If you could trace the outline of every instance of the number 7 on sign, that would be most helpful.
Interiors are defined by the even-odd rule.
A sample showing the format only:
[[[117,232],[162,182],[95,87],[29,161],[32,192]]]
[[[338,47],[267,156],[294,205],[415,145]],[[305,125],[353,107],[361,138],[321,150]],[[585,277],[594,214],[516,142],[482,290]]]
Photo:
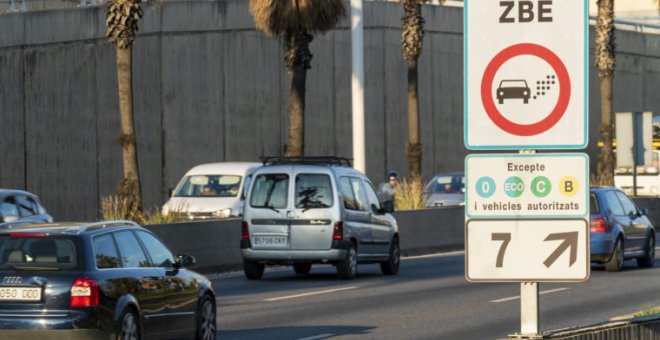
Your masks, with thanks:
[[[501,268],[503,265],[503,258],[507,247],[511,240],[511,233],[492,233],[491,238],[491,240],[496,241],[502,241],[502,243],[498,252],[496,263],[496,268]]]

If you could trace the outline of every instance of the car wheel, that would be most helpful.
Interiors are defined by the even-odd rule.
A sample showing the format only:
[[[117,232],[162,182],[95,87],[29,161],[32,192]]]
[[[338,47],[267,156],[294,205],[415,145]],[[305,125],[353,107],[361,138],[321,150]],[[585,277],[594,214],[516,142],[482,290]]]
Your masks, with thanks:
[[[197,331],[196,340],[211,340],[215,339],[216,333],[216,311],[214,305],[210,296],[206,294],[199,306],[198,314]]]
[[[357,251],[355,245],[351,245],[347,253],[345,258],[341,262],[337,264],[337,271],[338,275],[341,279],[345,279],[349,280],[355,278],[357,271]]]
[[[293,267],[296,274],[303,275],[309,274],[312,265],[309,263],[296,263],[298,264],[293,264]]]
[[[620,271],[623,267],[624,258],[623,249],[623,243],[620,237],[615,244],[614,249],[609,261],[605,265],[607,271],[612,272],[616,272]]]
[[[399,272],[400,258],[400,251],[399,242],[397,238],[393,239],[390,248],[388,260],[380,264],[382,273],[385,275],[395,275]]]
[[[120,321],[119,328],[117,332],[117,340],[138,340],[141,338],[140,333],[140,326],[139,321],[135,313],[132,309],[128,309],[123,312]]]
[[[655,240],[653,235],[649,234],[647,240],[648,238],[646,249],[645,256],[637,259],[638,266],[642,268],[648,268],[653,267],[655,258]]]
[[[265,265],[260,263],[244,260],[244,272],[246,277],[251,280],[259,279],[263,276]]]

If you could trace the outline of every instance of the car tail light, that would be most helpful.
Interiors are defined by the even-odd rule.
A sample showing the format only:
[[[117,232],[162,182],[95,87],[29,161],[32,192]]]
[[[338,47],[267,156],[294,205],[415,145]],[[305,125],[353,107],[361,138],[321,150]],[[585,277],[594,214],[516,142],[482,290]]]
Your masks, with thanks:
[[[248,240],[249,238],[249,231],[248,224],[246,221],[242,221],[242,239],[244,240]]]
[[[72,286],[70,291],[71,295],[70,300],[70,307],[93,307],[99,305],[99,285],[97,281],[91,279],[85,278],[77,278],[74,282]]]
[[[604,218],[600,217],[598,218],[592,218],[591,221],[591,226],[590,228],[591,232],[602,233],[607,232],[607,224]]]
[[[343,240],[343,230],[344,230],[342,221],[340,221],[335,223],[333,233],[333,240],[339,241]]]

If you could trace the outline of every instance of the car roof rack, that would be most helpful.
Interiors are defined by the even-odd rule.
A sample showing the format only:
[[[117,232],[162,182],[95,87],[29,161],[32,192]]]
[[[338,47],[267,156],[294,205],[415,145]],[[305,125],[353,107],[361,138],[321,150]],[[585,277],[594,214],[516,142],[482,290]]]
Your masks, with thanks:
[[[293,157],[276,156],[272,157],[261,157],[261,161],[262,161],[264,165],[296,164],[324,165],[334,165],[348,167],[352,167],[351,158],[332,156],[313,156]]]
[[[129,226],[140,227],[140,225],[132,221],[124,220],[110,220],[108,221],[104,221],[86,224],[85,225],[85,229],[96,228],[101,228],[115,226]]]

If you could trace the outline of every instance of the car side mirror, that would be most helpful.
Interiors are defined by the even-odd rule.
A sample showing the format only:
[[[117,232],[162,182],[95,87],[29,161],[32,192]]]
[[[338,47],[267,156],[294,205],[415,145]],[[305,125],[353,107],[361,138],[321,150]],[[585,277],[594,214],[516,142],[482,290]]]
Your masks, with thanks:
[[[168,197],[172,197],[173,195],[173,188],[169,188],[168,191]]]
[[[196,260],[195,256],[182,254],[183,255],[179,255],[176,264],[175,268],[186,268],[194,266],[196,264]]]
[[[380,215],[382,215],[386,213],[386,212],[382,207],[378,206],[375,204],[371,204],[371,208],[374,213]]]
[[[640,216],[647,216],[648,214],[648,209],[646,208],[640,208],[638,213],[639,213]]]

